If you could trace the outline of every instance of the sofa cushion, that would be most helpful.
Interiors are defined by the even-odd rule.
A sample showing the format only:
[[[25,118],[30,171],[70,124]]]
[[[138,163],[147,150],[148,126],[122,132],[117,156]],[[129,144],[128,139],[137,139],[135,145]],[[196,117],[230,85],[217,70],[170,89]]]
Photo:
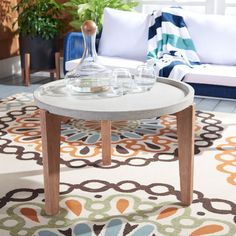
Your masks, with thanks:
[[[102,33],[99,45],[98,53],[103,56],[120,57],[130,59],[145,61],[147,54],[148,30],[149,16],[146,14],[117,10],[109,8],[104,8],[103,28]]]
[[[220,85],[227,86],[236,87],[236,67],[234,66],[214,65],[209,65],[205,64],[207,65],[202,65],[194,67],[189,74],[185,75],[184,82],[191,83],[205,84],[216,85]]]
[[[209,15],[204,14],[200,14],[186,11],[185,21],[192,39],[196,48],[198,54],[202,63],[222,64],[227,65],[236,65],[236,29],[236,16]]]
[[[127,59],[116,57],[112,57],[98,56],[98,62],[103,65],[110,68],[116,68],[118,67],[123,68],[127,68],[131,70],[131,71],[136,69],[136,67],[144,63],[141,61]],[[74,59],[76,60],[71,60],[66,62],[65,67],[66,71],[70,71],[73,70],[80,61],[82,59]]]

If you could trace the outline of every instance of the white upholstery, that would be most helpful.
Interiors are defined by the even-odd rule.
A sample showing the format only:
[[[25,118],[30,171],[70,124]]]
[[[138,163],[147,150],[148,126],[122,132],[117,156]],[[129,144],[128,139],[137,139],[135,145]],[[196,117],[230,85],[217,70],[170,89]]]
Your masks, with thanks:
[[[236,67],[234,66],[214,65],[202,65],[196,67],[192,69],[190,73],[185,76],[184,81],[190,83],[210,84],[215,85],[222,85],[227,86],[236,87]]]
[[[192,39],[196,48],[198,54],[202,63],[207,63],[227,65],[236,65],[236,16],[209,15],[204,14],[200,14],[186,11],[185,21]]]
[[[101,64],[110,68],[116,68],[118,67],[123,68],[127,68],[131,70],[137,69],[136,68],[137,66],[143,64],[144,62],[145,61],[140,61],[127,59],[115,57],[112,57],[98,56],[98,63],[102,63]],[[65,69],[68,71],[70,71],[75,68],[75,67],[80,61],[80,59],[74,59],[76,60],[67,61],[65,65]]]
[[[103,23],[103,28],[101,38],[99,44],[98,54],[103,56],[120,57],[128,59],[140,60],[142,61],[146,59],[147,52],[148,32],[148,15],[139,13],[117,10],[109,8],[105,8],[104,12]]]

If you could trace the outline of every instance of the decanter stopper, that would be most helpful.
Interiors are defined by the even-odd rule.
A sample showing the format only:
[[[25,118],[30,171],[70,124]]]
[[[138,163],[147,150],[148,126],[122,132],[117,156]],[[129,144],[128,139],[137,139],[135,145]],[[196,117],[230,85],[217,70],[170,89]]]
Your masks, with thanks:
[[[81,28],[81,29],[84,34],[84,35],[89,36],[95,34],[96,34],[97,28],[97,27],[94,21],[90,20],[86,20],[83,24]]]

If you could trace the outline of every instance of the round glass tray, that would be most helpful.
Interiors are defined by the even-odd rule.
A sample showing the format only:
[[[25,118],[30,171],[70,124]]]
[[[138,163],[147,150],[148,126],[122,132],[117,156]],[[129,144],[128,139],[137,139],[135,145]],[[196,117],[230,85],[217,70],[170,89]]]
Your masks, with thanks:
[[[87,77],[83,77],[81,78],[71,79],[67,79],[66,82],[66,86],[71,93],[101,93],[105,92],[109,90],[111,86],[111,79],[109,78],[99,78]]]
[[[43,96],[58,97],[64,97],[62,96],[71,97],[78,97],[81,99],[91,99],[108,98],[121,96],[123,95],[120,91],[119,89],[114,88],[110,86],[94,86],[91,88],[86,87],[83,89],[80,88],[75,90],[68,87],[68,81],[64,80],[60,81],[57,81],[49,83],[44,85],[39,88],[39,95]]]
[[[102,93],[108,91],[112,85],[112,71],[110,70],[106,70],[102,65],[101,69],[98,64],[92,63],[93,66],[88,67],[86,63],[85,63],[81,65],[81,68],[79,67],[72,71],[67,73],[65,77],[66,84],[67,90],[73,94],[76,93]]]

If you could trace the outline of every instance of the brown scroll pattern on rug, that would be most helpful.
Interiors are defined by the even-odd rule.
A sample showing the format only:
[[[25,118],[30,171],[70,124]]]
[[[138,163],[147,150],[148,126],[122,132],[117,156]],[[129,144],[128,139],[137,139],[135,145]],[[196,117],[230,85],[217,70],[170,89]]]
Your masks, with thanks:
[[[178,154],[176,128],[176,120],[174,116],[165,116],[159,119],[158,118],[129,122],[122,121],[113,123],[112,142],[112,165],[103,167],[101,164],[101,143],[99,130],[101,125],[95,121],[90,122],[82,120],[74,121],[68,124],[62,124],[61,135],[62,144],[61,147],[61,158],[60,163],[71,168],[82,168],[86,166],[90,166],[98,168],[116,168],[123,165],[136,166],[146,166],[153,162],[172,162],[178,160]],[[9,153],[16,153],[16,158],[20,160],[35,160],[37,164],[42,165],[41,148],[41,139],[39,113],[36,106],[31,105],[20,107],[7,112],[5,116],[0,117],[0,139],[2,144],[0,148],[0,153],[8,154]],[[222,122],[215,118],[214,114],[207,112],[196,111],[197,122],[195,128],[196,133],[195,140],[195,154],[199,154],[204,148],[212,146],[214,141],[221,138],[223,129]],[[139,155],[142,151],[146,155]]]
[[[102,198],[105,193],[110,190],[114,190],[116,193],[129,194],[133,194],[140,191],[146,193],[150,200],[159,202],[163,200],[166,196],[174,196],[180,202],[180,192],[172,186],[168,184],[160,183],[154,183],[147,185],[139,183],[135,181],[125,180],[115,183],[110,182],[103,180],[98,180],[92,179],[90,180],[84,181],[78,184],[60,183],[60,188],[65,190],[60,192],[60,197],[66,196],[70,196],[74,191],[78,190],[86,193],[94,193],[94,198],[98,199]],[[194,190],[194,197],[192,205],[199,204],[206,212],[210,212],[218,214],[227,215],[232,215],[234,221],[236,224],[236,204],[233,202],[225,199],[215,198],[209,198],[199,191]],[[31,202],[34,200],[40,201],[36,198],[41,198],[44,203],[43,195],[44,191],[42,188],[34,189],[23,188],[19,188],[8,192],[5,196],[0,199],[0,209],[6,206],[10,203],[22,203]],[[205,216],[205,212],[200,211],[196,214],[200,216]],[[216,203],[220,203],[220,208],[215,207]],[[90,187],[97,184],[101,187]],[[159,192],[154,189],[158,189],[160,187],[161,191]],[[181,202],[177,204],[181,206]],[[18,194],[21,197],[17,197]],[[128,184],[129,188],[126,187]],[[25,195],[27,197],[22,197]]]

